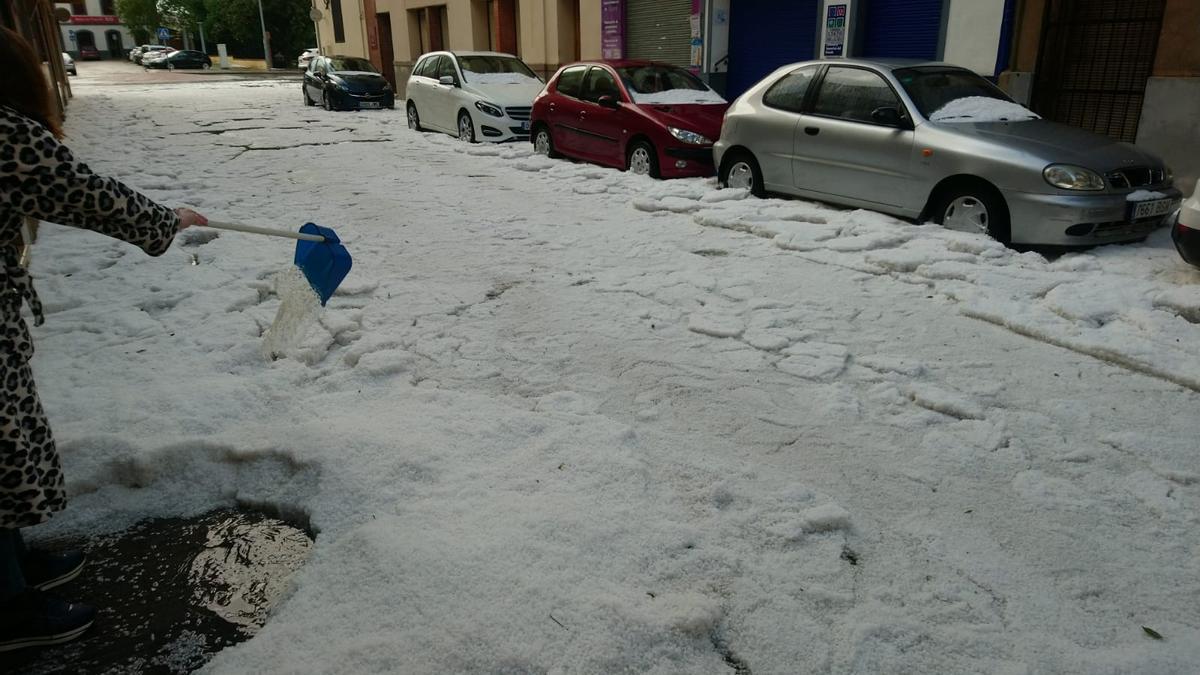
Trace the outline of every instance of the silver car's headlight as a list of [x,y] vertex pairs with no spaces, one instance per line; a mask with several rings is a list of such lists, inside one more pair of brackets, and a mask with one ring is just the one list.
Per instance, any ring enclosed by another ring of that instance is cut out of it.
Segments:
[[1104,179],[1097,172],[1079,166],[1060,164],[1054,164],[1046,167],[1043,172],[1046,182],[1055,187],[1068,190],[1097,191],[1105,189]]
[[478,110],[494,117],[504,117],[504,112],[500,107],[490,103],[481,101],[475,102],[475,106]]
[[706,137],[698,133],[673,127],[667,127],[670,134],[675,138],[686,143],[701,145],[709,145],[713,142]]

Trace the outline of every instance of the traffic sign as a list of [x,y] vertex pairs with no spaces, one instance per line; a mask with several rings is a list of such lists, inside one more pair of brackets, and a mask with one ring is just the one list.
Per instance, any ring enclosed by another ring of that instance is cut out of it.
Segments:
[[171,38],[171,32],[168,28],[164,27],[160,27],[157,31],[157,37],[162,40],[167,40]]

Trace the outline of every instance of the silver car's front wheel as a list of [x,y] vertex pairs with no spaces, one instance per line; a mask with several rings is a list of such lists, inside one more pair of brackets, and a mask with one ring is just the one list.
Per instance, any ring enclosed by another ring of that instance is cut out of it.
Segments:
[[952,200],[947,206],[942,219],[942,225],[948,229],[959,231],[975,233],[990,234],[990,220],[987,206],[979,199],[970,195],[965,195]]
[[754,190],[754,173],[752,168],[747,161],[737,161],[731,165],[726,182],[728,187],[738,189]]

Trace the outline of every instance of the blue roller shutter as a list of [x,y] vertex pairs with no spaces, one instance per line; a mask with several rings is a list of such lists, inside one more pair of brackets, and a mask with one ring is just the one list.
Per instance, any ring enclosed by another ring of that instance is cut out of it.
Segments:
[[781,65],[816,58],[819,0],[734,0],[730,5],[729,59],[726,98],[732,100]]
[[941,28],[942,0],[867,0],[860,9],[859,24],[862,37],[861,56],[867,58],[909,58],[931,60],[938,59],[938,45]]

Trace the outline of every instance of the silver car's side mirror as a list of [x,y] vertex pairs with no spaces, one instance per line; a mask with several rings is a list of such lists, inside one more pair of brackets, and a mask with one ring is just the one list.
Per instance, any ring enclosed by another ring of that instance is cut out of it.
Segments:
[[878,124],[903,128],[907,128],[906,117],[897,108],[889,106],[875,108],[871,114],[871,119]]

